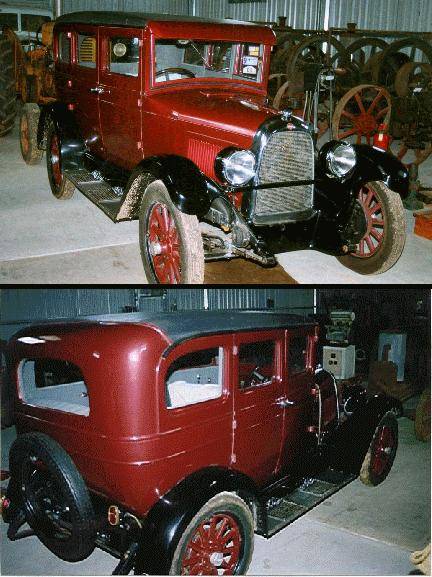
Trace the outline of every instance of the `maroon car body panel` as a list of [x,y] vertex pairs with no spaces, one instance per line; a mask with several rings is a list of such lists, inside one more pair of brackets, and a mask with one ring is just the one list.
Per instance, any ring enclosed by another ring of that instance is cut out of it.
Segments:
[[[267,484],[289,465],[300,449],[306,432],[304,421],[308,416],[312,399],[307,392],[312,381],[315,360],[316,326],[312,323],[285,329],[281,328],[200,335],[173,343],[168,334],[150,322],[112,322],[106,321],[43,325],[31,327],[20,332],[10,344],[11,364],[16,377],[18,398],[16,405],[18,432],[39,431],[50,435],[69,453],[91,489],[143,516],[166,493],[185,477],[206,467],[215,465],[244,473],[260,486]],[[20,388],[20,367],[23,359],[43,359],[48,358],[69,361],[80,368],[87,386],[90,410],[88,417],[54,409],[35,406],[24,401]],[[221,397],[178,408],[167,408],[165,389],[167,371],[174,360],[188,353],[216,347],[223,347],[223,391]],[[238,349],[243,342],[271,341],[276,343],[276,372],[270,384],[245,390],[239,390]],[[286,359],[290,335],[308,335],[307,367],[301,374],[288,375]],[[280,400],[285,397],[298,401],[298,405],[287,410],[280,406]]]

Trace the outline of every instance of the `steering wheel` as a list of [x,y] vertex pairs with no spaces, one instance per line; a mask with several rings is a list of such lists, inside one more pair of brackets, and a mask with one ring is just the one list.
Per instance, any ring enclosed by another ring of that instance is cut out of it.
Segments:
[[245,380],[244,384],[244,388],[246,388],[258,386],[263,384],[266,382],[266,378],[260,371],[260,366],[256,366],[250,373],[246,379]]
[[195,78],[195,74],[189,70],[184,68],[178,67],[169,67],[157,72],[156,73],[155,77],[156,79],[164,75],[166,81],[170,81],[170,74],[176,74],[187,77],[191,78]]

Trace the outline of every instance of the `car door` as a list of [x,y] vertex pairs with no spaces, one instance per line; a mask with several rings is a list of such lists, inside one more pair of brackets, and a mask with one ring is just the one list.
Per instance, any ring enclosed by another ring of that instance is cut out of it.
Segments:
[[306,440],[312,402],[311,387],[313,383],[314,365],[313,349],[316,338],[311,330],[306,328],[294,328],[286,331],[283,376],[283,397],[282,402],[284,413],[283,445],[281,455],[280,468],[287,470],[296,463]]
[[98,47],[98,29],[92,26],[76,25],[74,33],[73,43],[74,51],[72,71],[67,88],[70,92],[72,105],[81,134],[88,149],[95,154],[100,154],[102,150],[102,143],[99,118],[98,69],[99,52]]
[[233,365],[232,382],[234,393],[234,436],[233,467],[249,475],[259,484],[267,483],[278,471],[283,433],[284,408],[280,405],[283,396],[282,377],[282,362],[284,335],[283,330],[278,331],[261,331],[257,333],[240,333],[233,336]]
[[100,31],[101,61],[99,84],[99,105],[102,136],[106,159],[126,169],[132,169],[143,157],[141,141],[142,120],[141,71],[142,60],[140,56],[142,49],[142,29],[104,28]]

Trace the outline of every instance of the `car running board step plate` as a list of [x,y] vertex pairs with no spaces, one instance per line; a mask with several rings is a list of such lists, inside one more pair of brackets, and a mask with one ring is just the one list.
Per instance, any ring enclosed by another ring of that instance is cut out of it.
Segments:
[[65,175],[76,187],[76,188],[104,212],[112,221],[117,222],[116,218],[121,204],[121,198],[115,193],[110,185],[103,180],[97,178],[90,172],[84,169],[77,169],[75,170],[65,170]]
[[279,486],[276,492],[263,503],[263,526],[256,532],[266,538],[270,537],[304,514],[355,479],[356,475],[330,470],[330,469],[312,478],[303,479],[297,488],[288,492],[282,496],[282,486]]

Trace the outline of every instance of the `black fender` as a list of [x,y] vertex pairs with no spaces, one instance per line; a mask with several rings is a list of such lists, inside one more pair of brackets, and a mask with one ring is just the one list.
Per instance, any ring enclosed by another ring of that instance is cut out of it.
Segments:
[[253,500],[256,496],[258,491],[253,481],[242,473],[220,467],[209,467],[198,471],[185,478],[159,500],[152,508],[143,522],[142,537],[135,564],[135,574],[146,574],[168,575],[173,555],[181,536],[189,523],[202,506],[211,498],[224,491],[235,492],[247,500]]
[[336,469],[351,473],[358,474],[376,428],[385,413],[392,411],[399,414],[400,408],[398,401],[384,394],[369,396],[365,394],[360,396],[351,416],[339,426],[328,441],[327,447],[328,451],[329,464]]
[[319,183],[321,187],[329,196],[334,198],[336,202],[340,202],[340,196],[339,191],[349,191],[352,196],[356,197],[360,187],[369,182],[376,181],[382,181],[392,190],[397,193],[404,199],[409,193],[409,174],[408,170],[396,157],[389,153],[379,149],[363,144],[357,144],[353,145],[357,157],[357,161],[353,172],[346,179],[339,179],[330,177],[326,172],[326,157],[327,151],[333,147],[337,141],[332,140],[324,145],[320,151],[318,159],[317,174]]
[[399,194],[402,198],[406,198],[409,192],[409,170],[392,154],[365,144],[354,145],[357,156],[357,164],[351,180],[355,185],[356,191],[361,186],[372,181],[382,181],[393,191]]
[[[208,212],[213,199],[224,194],[223,190],[214,182],[203,174],[197,166],[189,159],[175,155],[164,155],[145,159],[134,169],[128,182],[125,201],[128,197],[128,191],[137,177],[144,173],[151,174],[154,178],[163,182],[166,187],[172,201],[179,210],[187,214],[192,214],[202,218]],[[136,216],[141,200],[141,196],[131,192],[131,197],[126,204],[128,205],[129,216]]]
[[54,102],[43,106],[40,115],[37,134],[37,143],[39,148],[43,148],[46,135],[46,129],[49,122],[53,123],[56,131],[60,138],[61,145],[62,169],[76,169],[82,167],[82,158],[85,151],[85,144],[82,138],[77,124],[73,112],[68,109],[66,104],[59,102]]

